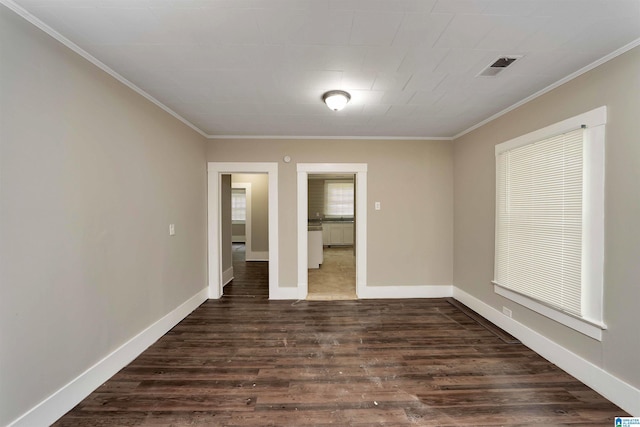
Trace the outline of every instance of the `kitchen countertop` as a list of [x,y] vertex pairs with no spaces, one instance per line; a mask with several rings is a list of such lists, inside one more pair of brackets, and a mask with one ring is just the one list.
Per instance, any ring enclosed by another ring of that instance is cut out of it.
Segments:
[[323,224],[348,223],[354,223],[354,218],[330,218],[332,219],[316,220],[308,220],[308,231],[323,231]]

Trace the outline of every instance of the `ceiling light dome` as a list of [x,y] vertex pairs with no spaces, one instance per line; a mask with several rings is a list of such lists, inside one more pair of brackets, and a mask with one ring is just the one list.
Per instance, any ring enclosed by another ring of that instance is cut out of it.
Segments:
[[339,111],[344,108],[351,98],[351,96],[348,92],[340,90],[332,90],[324,94],[322,98],[325,103],[331,110],[335,111]]

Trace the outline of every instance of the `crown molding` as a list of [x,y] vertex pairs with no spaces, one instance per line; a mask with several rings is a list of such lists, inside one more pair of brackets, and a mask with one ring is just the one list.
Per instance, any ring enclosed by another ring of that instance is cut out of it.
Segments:
[[207,135],[207,139],[228,139],[259,140],[269,140],[273,139],[282,140],[386,140],[409,141],[449,141],[454,139],[451,137],[412,137],[390,136],[303,136],[281,135]]
[[67,38],[18,5],[12,0],[0,0],[0,4],[2,4],[56,40],[120,82],[186,125],[204,137],[209,136],[199,128],[148,93],[127,79]]
[[453,141],[502,116],[515,109],[545,94],[570,81],[619,56],[640,45],[640,37],[624,46],[606,55],[590,64],[571,74],[563,78],[518,102],[476,124],[465,130],[451,137]]

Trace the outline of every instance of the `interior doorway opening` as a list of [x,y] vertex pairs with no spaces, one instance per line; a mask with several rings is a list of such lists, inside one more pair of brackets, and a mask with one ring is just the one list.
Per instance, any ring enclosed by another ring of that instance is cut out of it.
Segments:
[[[318,176],[353,177],[353,219],[351,219],[353,234],[347,237],[347,242],[352,241],[353,246],[346,251],[355,252],[355,298],[364,293],[366,285],[366,257],[367,183],[367,164],[313,164],[299,163],[297,167],[298,177],[297,181],[298,241],[298,299],[307,299],[309,295],[309,265],[313,266],[318,263],[308,257],[312,254],[309,247],[309,243],[313,243],[314,235],[310,232],[309,199],[309,178]],[[311,210],[311,219],[317,221],[317,216],[326,217],[326,212],[323,207],[323,214],[316,210]],[[344,242],[345,237],[344,226],[336,227],[336,235],[340,233]],[[334,220],[345,220],[344,215],[334,215]],[[325,233],[325,239],[329,238],[326,234],[329,230],[325,231],[323,226],[320,231]],[[317,248],[317,230],[316,228],[315,247]],[[326,246],[339,246],[329,244]]]
[[[256,176],[265,176],[265,189],[260,195],[264,200],[264,211],[260,218],[256,218],[256,195],[257,186],[252,181],[249,192],[245,187],[245,194],[251,192],[251,228],[250,232],[251,252],[245,241],[246,261],[268,262],[269,299],[281,299],[278,286],[278,206],[277,163],[225,163],[209,162],[208,167],[208,235],[209,298],[218,299],[223,295],[223,286],[233,278],[232,259],[233,222],[232,201],[232,174],[246,174],[243,180]],[[256,244],[257,238],[263,235],[263,244]]]
[[355,174],[323,173],[325,174],[308,174],[308,278],[308,289],[307,300],[351,300],[357,298],[356,289],[355,226],[357,222],[355,204],[356,199],[355,186]]
[[[264,281],[254,281],[253,287],[250,283],[251,272],[257,268],[248,264],[259,262],[268,262],[269,258],[268,241],[268,175],[264,173],[238,173],[226,174],[222,173],[221,178],[221,249],[222,289],[223,295],[268,295],[268,289]],[[257,282],[266,289],[256,289]]]

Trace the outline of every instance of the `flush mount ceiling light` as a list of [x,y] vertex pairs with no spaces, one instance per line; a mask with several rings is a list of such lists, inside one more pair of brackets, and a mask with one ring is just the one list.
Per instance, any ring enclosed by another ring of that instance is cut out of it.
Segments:
[[351,98],[351,96],[348,92],[340,90],[333,90],[325,93],[322,98],[325,103],[331,110],[335,111],[339,111],[344,108]]

